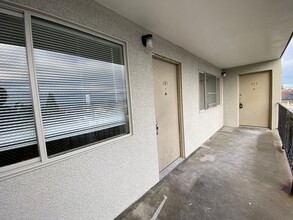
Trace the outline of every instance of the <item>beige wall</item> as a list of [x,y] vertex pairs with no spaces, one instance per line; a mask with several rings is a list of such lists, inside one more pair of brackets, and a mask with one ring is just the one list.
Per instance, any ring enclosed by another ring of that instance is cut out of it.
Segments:
[[224,125],[227,126],[239,127],[239,75],[244,74],[265,71],[272,71],[272,101],[271,105],[272,111],[272,119],[271,123],[272,125],[272,129],[277,129],[278,119],[277,103],[281,101],[282,74],[281,69],[281,59],[265,62],[248,65],[240,67],[233,68],[226,70],[227,76],[224,80]]

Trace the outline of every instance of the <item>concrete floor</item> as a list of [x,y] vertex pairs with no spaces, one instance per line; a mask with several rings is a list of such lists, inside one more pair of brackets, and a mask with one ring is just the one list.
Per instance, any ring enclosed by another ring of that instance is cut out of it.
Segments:
[[[266,129],[240,128],[232,128],[224,127],[219,131],[198,150],[183,162],[135,203],[122,213],[117,219],[154,219],[157,213],[157,219],[188,219],[192,220],[197,219],[201,220],[210,219],[231,219],[240,220],[244,219],[263,220],[293,220],[293,197],[287,194],[290,189],[291,177],[285,158],[284,154],[280,147],[280,142],[276,131],[271,131]],[[164,203],[164,195],[167,198]]]

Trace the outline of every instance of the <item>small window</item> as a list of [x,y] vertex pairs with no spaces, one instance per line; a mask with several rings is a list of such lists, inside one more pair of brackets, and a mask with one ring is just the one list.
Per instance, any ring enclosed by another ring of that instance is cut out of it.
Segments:
[[220,79],[213,75],[206,73],[201,73],[200,71],[199,76],[199,102],[200,110],[202,110],[212,108],[220,104]]
[[32,31],[34,50],[34,56],[37,79],[38,83],[41,108],[46,145],[48,156],[56,155],[92,143],[97,142],[129,133],[128,122],[127,94],[126,77],[123,58],[123,49],[122,45],[85,33],[58,24],[33,17],[32,22]]
[[35,158],[39,156],[36,137],[34,117],[33,113],[31,93],[26,54],[24,27],[24,19],[22,18],[0,13],[0,86],[0,167],[27,160]]

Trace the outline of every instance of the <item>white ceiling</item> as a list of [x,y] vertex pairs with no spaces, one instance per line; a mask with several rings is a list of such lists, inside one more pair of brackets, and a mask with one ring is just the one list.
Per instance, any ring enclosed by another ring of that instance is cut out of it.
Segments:
[[280,58],[281,55],[290,37],[293,26],[293,0],[96,0],[96,1],[140,25],[178,45],[221,68],[227,68]]

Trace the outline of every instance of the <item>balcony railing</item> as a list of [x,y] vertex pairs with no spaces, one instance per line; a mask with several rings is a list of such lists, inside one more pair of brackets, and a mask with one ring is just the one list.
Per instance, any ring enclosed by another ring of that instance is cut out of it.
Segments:
[[[292,175],[293,175],[293,109],[292,111],[289,109],[280,104],[279,105],[279,119],[278,126],[279,134],[281,138],[282,142],[282,147],[284,150],[286,154],[288,160]],[[292,195],[293,193],[293,184],[292,182],[291,193]]]

